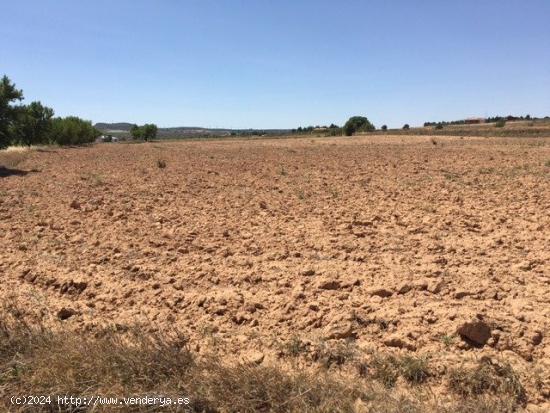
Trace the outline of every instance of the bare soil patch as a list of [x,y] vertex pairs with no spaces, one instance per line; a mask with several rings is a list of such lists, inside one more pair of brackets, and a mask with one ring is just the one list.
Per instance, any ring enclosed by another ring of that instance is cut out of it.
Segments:
[[[107,328],[123,334],[141,325],[145,333],[155,334],[178,329],[188,338],[189,350],[198,358],[215,355],[229,362],[305,370],[321,367],[355,380],[395,381],[397,386],[428,385],[439,395],[453,394],[453,385],[472,396],[489,393],[510,381],[506,365],[512,368],[525,391],[507,387],[522,406],[549,408],[550,386],[550,140],[546,138],[459,138],[398,136],[375,136],[350,138],[146,143],[137,145],[108,144],[41,152],[29,151],[10,168],[34,173],[0,175],[0,300],[13,302],[18,318],[30,324],[92,336]],[[486,370],[506,378],[494,385],[467,374],[469,366],[483,361]],[[388,355],[408,360],[382,369]],[[421,360],[427,360],[430,372],[426,374]]]

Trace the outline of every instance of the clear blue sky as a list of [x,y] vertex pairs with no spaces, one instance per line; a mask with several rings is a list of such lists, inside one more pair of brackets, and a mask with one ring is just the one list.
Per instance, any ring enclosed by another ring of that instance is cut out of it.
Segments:
[[280,128],[344,122],[350,115],[366,115],[377,126],[419,125],[425,121],[503,114],[550,115],[550,0],[415,0],[342,0],[338,1],[290,0],[108,0],[41,0],[5,1],[1,4],[0,45],[0,74],[6,73],[24,91],[27,101],[38,100],[53,107],[58,115],[74,114],[96,122],[153,122],[161,126],[182,126]]

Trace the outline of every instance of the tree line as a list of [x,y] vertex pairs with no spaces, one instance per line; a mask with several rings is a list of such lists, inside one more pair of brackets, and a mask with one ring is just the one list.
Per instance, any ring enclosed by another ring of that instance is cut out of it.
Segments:
[[[352,136],[356,133],[361,132],[372,132],[376,130],[376,127],[371,123],[367,117],[361,116],[352,116],[347,120],[345,124],[341,127],[333,123],[329,126],[317,126],[299,127],[290,131],[296,134],[308,134],[317,131],[325,133],[325,136]],[[387,125],[382,125],[380,128],[381,131],[387,131],[388,129]],[[410,127],[407,123],[402,128],[407,131]]]
[[133,125],[130,130],[131,135],[134,140],[140,140],[149,141],[155,139],[158,131],[158,127],[154,124],[146,124],[142,126]]
[[[482,120],[480,123],[493,123],[504,122],[511,121],[509,122],[518,121],[533,121],[537,120],[548,119],[548,117],[542,118],[533,117],[528,114],[524,116],[516,116],[512,115],[504,116],[498,116],[488,117]],[[464,119],[462,120],[447,121],[433,122],[425,122],[423,127],[427,127],[434,126],[440,129],[444,126],[451,125],[463,125],[469,123],[469,121]]]
[[28,146],[40,144],[76,145],[94,142],[101,132],[94,128],[90,122],[75,116],[59,117],[54,117],[54,110],[44,105],[39,101],[34,101],[27,105],[19,103],[24,99],[22,90],[16,88],[14,84],[5,74],[0,81],[0,149],[13,145],[24,145]]
[[357,132],[376,130],[374,126],[366,117],[360,116],[353,116],[347,121],[343,127],[341,127],[333,123],[328,126],[314,126],[300,127],[291,130],[292,133],[299,134],[308,134],[317,131],[323,131],[328,136],[340,136],[342,135],[351,136]]

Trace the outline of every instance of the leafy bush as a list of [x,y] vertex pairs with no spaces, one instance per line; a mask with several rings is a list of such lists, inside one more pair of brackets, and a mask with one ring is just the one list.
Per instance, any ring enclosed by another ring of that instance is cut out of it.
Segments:
[[440,130],[443,129],[443,125],[440,123],[438,123],[435,127],[436,130]]
[[343,128],[344,134],[347,136],[352,136],[354,133],[362,131],[374,131],[375,129],[374,125],[366,117],[358,116],[353,116],[347,121]]
[[51,129],[51,141],[60,145],[79,145],[94,142],[97,137],[100,136],[100,132],[92,126],[91,122],[72,116],[63,118],[57,118],[53,119]]
[[495,124],[495,127],[501,128],[505,126],[506,122],[504,119],[502,119],[498,120]]

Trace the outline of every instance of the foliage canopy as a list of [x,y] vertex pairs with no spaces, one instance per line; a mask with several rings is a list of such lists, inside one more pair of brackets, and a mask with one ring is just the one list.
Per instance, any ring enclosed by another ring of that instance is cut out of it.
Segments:
[[375,129],[374,125],[366,117],[360,116],[354,116],[350,118],[345,124],[343,128],[344,134],[347,136],[352,136],[354,133],[364,131],[374,131]]

